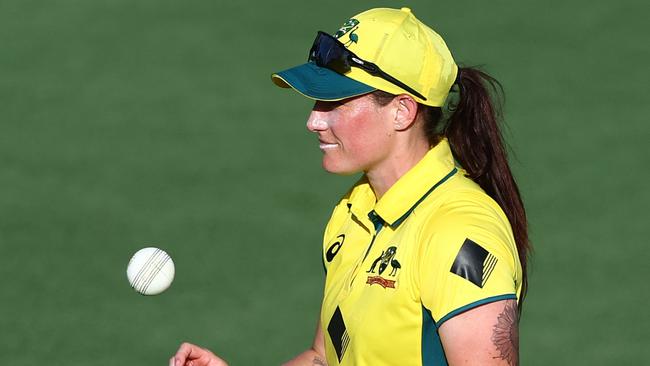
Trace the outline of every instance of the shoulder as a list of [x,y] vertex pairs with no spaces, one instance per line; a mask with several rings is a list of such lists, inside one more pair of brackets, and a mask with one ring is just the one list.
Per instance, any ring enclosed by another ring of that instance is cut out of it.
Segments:
[[425,246],[424,250],[436,253],[436,257],[452,260],[467,242],[475,243],[485,250],[502,258],[507,258],[516,269],[518,260],[517,251],[511,226],[505,214],[499,205],[475,183],[460,173],[439,191],[435,207],[428,211],[421,229],[421,238]]
[[421,294],[423,302],[437,321],[441,323],[461,312],[484,303],[504,299],[517,299],[521,286],[522,270],[510,224],[503,211],[496,202],[466,177],[461,177],[444,188],[445,192],[439,192],[437,206],[432,205],[423,218],[424,224],[421,228],[419,268]]
[[493,230],[496,234],[508,236],[512,231],[509,221],[501,207],[473,181],[465,176],[463,171],[459,171],[447,184],[443,185],[437,193],[434,205],[427,213],[425,229],[437,232],[452,232],[459,229],[466,230],[478,229]]

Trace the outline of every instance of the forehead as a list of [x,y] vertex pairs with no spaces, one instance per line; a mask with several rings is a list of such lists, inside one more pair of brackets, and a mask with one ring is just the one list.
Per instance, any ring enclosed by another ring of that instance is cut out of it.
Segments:
[[313,109],[317,111],[328,111],[336,109],[339,107],[346,107],[340,109],[355,109],[374,108],[378,106],[374,97],[370,93],[365,95],[356,96],[336,101],[323,101],[317,100],[314,105]]

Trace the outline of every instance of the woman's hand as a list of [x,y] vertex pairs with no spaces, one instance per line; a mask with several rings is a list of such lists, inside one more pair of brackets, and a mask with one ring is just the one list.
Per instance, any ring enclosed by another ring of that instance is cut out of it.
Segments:
[[183,343],[180,347],[175,355],[169,360],[169,366],[228,366],[226,362],[218,357],[208,350],[190,343]]

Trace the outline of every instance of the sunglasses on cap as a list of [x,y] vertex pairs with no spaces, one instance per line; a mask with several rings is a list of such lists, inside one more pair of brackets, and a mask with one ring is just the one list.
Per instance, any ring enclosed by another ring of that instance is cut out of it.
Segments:
[[308,61],[313,62],[318,66],[327,68],[341,74],[349,72],[353,66],[361,69],[373,76],[379,77],[411,93],[421,99],[426,100],[424,96],[400,81],[383,71],[376,64],[362,59],[346,48],[342,43],[332,36],[319,30],[318,33],[310,51]]

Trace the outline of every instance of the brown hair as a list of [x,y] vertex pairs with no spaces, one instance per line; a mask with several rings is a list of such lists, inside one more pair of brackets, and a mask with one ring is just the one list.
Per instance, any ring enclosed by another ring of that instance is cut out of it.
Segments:
[[[522,268],[522,289],[519,304],[520,311],[528,287],[527,276],[527,260],[531,247],[528,237],[526,214],[518,188],[508,163],[507,153],[501,131],[503,92],[502,85],[494,78],[482,71],[469,67],[461,67],[456,82],[458,94],[455,100],[450,101],[446,111],[439,107],[433,107],[419,104],[418,113],[424,122],[423,128],[431,146],[435,146],[443,137],[447,137],[455,158],[467,172],[467,176],[479,184],[484,191],[497,202],[507,216],[512,228]],[[381,105],[387,105],[395,96],[379,90],[372,93],[376,102]]]

